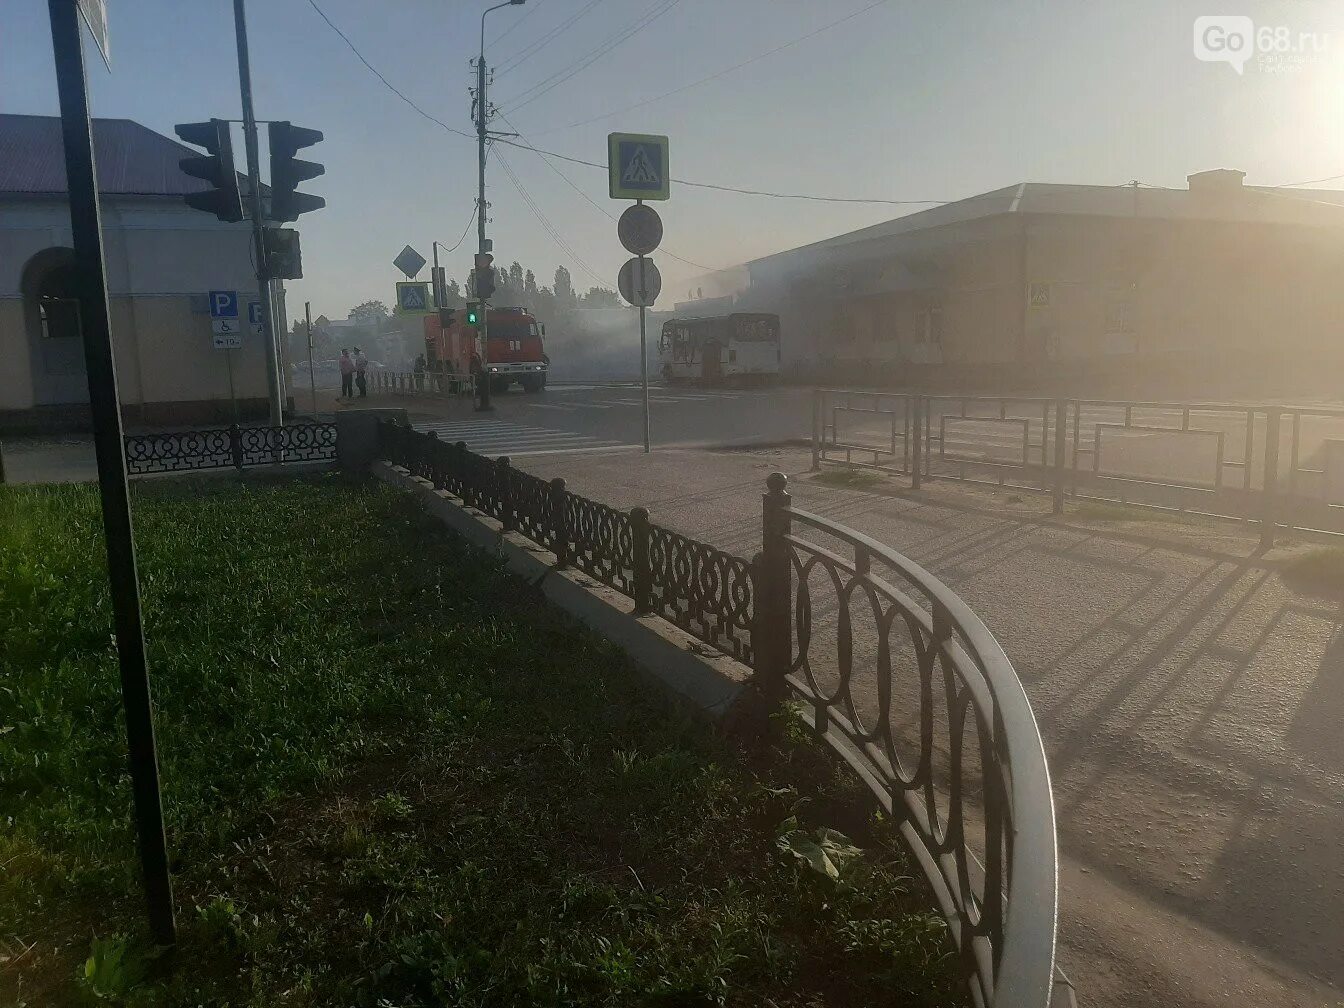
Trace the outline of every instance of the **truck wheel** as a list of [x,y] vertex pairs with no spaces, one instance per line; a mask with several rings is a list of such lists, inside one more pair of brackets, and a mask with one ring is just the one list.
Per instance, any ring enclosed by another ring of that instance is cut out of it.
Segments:
[[535,376],[526,376],[521,379],[521,385],[525,392],[532,394],[540,393],[544,390],[546,382],[545,377]]

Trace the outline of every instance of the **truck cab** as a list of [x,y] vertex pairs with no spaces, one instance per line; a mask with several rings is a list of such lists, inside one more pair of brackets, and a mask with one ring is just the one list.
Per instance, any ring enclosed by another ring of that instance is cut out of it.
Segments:
[[549,367],[549,360],[544,349],[544,327],[522,307],[489,308],[487,359],[483,366],[478,354],[478,331],[476,326],[467,324],[465,309],[448,309],[425,316],[424,327],[427,366],[430,371],[463,377],[469,374],[479,377],[483,371],[489,375],[492,391],[504,391],[515,381],[528,393],[538,393],[545,388]]

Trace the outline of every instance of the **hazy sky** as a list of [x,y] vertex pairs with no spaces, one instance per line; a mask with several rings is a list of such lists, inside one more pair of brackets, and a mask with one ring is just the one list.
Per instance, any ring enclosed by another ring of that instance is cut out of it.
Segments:
[[[489,15],[487,41],[527,18],[486,53],[496,67],[588,6],[581,18],[496,82],[492,98],[507,113],[531,89],[653,11],[667,9],[639,33],[508,117],[535,145],[604,163],[606,132],[617,130],[670,134],[673,177],[756,189],[904,200],[950,200],[1022,181],[1183,185],[1187,173],[1219,166],[1246,170],[1248,183],[1273,185],[1344,174],[1344,3],[1309,0],[1231,5],[1160,0],[978,3],[889,0],[808,41],[665,100],[590,125],[562,127],[688,84],[871,5],[871,0],[533,0]],[[455,244],[473,210],[476,146],[421,118],[374,78],[306,0],[252,0],[249,10],[257,115],[322,129],[327,139],[309,154],[327,165],[327,175],[304,188],[327,197],[328,208],[300,219],[307,279],[289,284],[292,315],[310,298],[316,313],[337,317],[362,299],[392,300],[393,256],[408,241],[428,257],[432,240]],[[109,0],[114,69],[90,60],[94,113],[131,118],[171,136],[174,122],[240,115],[230,0]],[[315,0],[392,83],[448,125],[471,132],[468,87],[482,4],[443,0]],[[762,198],[674,186],[671,202],[662,205],[668,250],[707,266],[727,265],[900,215],[918,207],[831,204]],[[576,286],[611,285],[624,258],[612,224],[533,153],[503,148],[504,157],[572,252],[559,249],[495,163],[490,169],[491,231],[499,262],[520,259],[547,286],[557,263],[569,266]],[[52,114],[57,110],[46,5],[42,0],[5,0],[0,6],[0,111]],[[1306,46],[1301,59],[1279,72],[1195,59],[1195,18],[1221,6]],[[602,170],[561,162],[559,168],[594,201],[615,214]],[[665,276],[665,301],[683,297],[696,268],[656,254]],[[465,277],[475,234],[446,260],[451,277]]]

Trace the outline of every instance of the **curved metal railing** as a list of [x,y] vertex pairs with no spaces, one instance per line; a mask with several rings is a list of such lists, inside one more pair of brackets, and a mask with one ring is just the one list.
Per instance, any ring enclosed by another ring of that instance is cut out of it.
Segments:
[[820,516],[792,507],[783,474],[768,479],[758,595],[762,684],[784,668],[783,682],[816,730],[860,776],[895,822],[934,890],[961,955],[963,972],[976,1005],[1048,1006],[1053,978],[1057,903],[1057,858],[1053,799],[1043,745],[1030,703],[1009,659],[985,625],[958,596],[919,565],[876,540]]

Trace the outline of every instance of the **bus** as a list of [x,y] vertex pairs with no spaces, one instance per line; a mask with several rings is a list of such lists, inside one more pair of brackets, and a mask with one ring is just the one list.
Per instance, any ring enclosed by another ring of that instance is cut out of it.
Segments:
[[781,354],[779,316],[767,313],[735,313],[716,317],[674,319],[664,323],[658,348],[662,377],[669,382],[687,382],[709,384],[725,384],[774,381],[780,372]]

